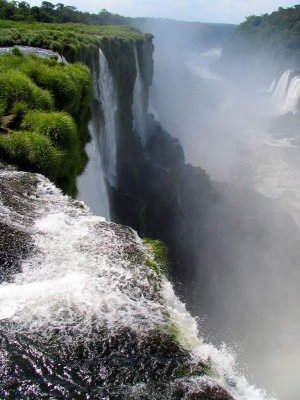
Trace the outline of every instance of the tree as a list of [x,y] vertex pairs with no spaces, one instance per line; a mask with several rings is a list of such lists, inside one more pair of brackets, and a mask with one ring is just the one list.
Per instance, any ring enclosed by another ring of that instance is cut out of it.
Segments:
[[46,1],[43,1],[41,7],[43,10],[50,14],[53,13],[54,9],[55,9],[55,5],[50,2]]

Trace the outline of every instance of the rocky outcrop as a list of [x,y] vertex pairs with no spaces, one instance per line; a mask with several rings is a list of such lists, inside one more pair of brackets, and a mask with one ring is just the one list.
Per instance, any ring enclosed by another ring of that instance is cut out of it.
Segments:
[[97,399],[104,396],[113,399],[171,399],[233,400],[228,392],[220,386],[224,382],[212,360],[195,356],[191,351],[194,332],[191,328],[194,322],[187,313],[183,318],[191,321],[186,325],[180,319],[180,308],[174,313],[178,301],[161,270],[164,259],[161,247],[148,241],[145,245],[131,228],[106,222],[100,217],[92,216],[83,204],[64,196],[43,176],[17,170],[6,165],[1,165],[0,178],[1,278],[4,283],[0,287],[0,318],[1,380],[0,395],[5,398],[26,399],[52,398]]

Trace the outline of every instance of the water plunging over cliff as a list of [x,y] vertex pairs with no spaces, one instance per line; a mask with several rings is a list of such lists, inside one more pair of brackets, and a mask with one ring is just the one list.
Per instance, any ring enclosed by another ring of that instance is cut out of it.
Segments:
[[89,126],[91,137],[91,142],[86,146],[86,150],[89,160],[88,164],[82,176],[78,178],[77,182],[78,190],[78,199],[85,201],[94,213],[102,216],[109,220],[110,216],[109,203],[106,184],[106,180],[110,185],[114,186],[116,178],[116,125],[117,97],[112,75],[107,61],[101,49],[99,49],[99,74],[94,64],[93,71],[93,93],[94,99],[92,109],[92,120]]
[[275,87],[272,87],[273,91],[272,97],[273,103],[275,107],[280,114],[284,114],[290,112],[295,113],[299,110],[300,90],[300,76],[297,76],[293,70],[287,70],[281,77]]
[[134,87],[133,100],[133,119],[134,131],[140,136],[143,143],[146,141],[146,135],[147,131],[146,122],[146,115],[147,111],[145,108],[145,90],[143,82],[141,75],[140,65],[137,50],[134,46],[134,50],[136,69],[137,73]]
[[97,98],[100,102],[103,113],[104,121],[103,125],[101,126],[100,137],[100,142],[102,149],[105,174],[106,178],[113,187],[116,179],[116,122],[117,98],[116,91],[112,75],[106,58],[101,49],[99,49],[99,56],[100,74],[98,79]]

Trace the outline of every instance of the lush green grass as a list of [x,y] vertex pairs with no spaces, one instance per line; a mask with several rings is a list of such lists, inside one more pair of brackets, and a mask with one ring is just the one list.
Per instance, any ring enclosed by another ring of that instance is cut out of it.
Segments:
[[15,54],[0,55],[0,114],[1,122],[0,129],[0,157],[23,168],[42,173],[59,185],[64,191],[70,194],[75,194],[76,190],[75,182],[76,176],[84,169],[85,160],[83,149],[86,138],[85,133],[89,115],[89,106],[91,95],[91,76],[88,68],[80,64],[72,64],[66,65],[55,60],[39,58],[33,55],[28,56]]
[[0,46],[26,45],[36,47],[48,48],[58,52],[73,61],[80,60],[84,57],[83,53],[87,51],[95,50],[100,44],[103,39],[108,40],[124,40],[128,41],[145,40],[148,36],[141,33],[132,28],[124,26],[102,26],[79,24],[65,24],[31,23],[7,21],[0,21]]
[[57,177],[61,164],[62,154],[59,150],[55,148],[50,139],[42,135],[26,131],[18,131],[6,136],[0,136],[0,156],[10,162],[18,164],[22,168],[36,171],[44,174],[54,181]]

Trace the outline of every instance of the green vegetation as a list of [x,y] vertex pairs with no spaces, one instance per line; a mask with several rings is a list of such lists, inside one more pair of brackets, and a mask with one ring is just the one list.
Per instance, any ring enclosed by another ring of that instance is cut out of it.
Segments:
[[[31,22],[0,21],[0,46],[10,46],[21,45],[44,48],[57,51],[73,64],[66,64],[55,59],[42,59],[36,55],[24,56],[18,48],[13,49],[12,54],[0,56],[0,117],[2,121],[0,127],[0,157],[30,170],[45,174],[68,194],[76,195],[75,177],[83,171],[86,160],[84,146],[89,139],[87,124],[90,117],[90,101],[92,92],[90,71],[77,61],[98,68],[99,57],[97,49],[101,46],[111,64],[116,80],[129,61],[134,60],[133,49],[135,43],[141,44],[150,42],[151,35],[145,35],[132,28],[123,26],[102,26],[78,24],[62,24]],[[48,164],[44,159],[42,141],[49,154]],[[130,69],[130,79],[134,81],[135,75],[135,64]],[[25,139],[26,132],[37,136],[28,135]],[[35,153],[30,152],[30,145]],[[125,74],[125,80],[129,77]]]
[[159,275],[163,274],[167,276],[169,272],[168,267],[168,249],[166,245],[162,242],[157,240],[145,239],[142,240],[147,249],[150,250],[151,258],[147,258],[146,262],[148,266],[154,270]]
[[83,148],[88,138],[86,134],[86,127],[89,116],[89,104],[91,96],[91,77],[88,68],[80,64],[72,64],[66,65],[55,60],[40,58],[34,55],[25,56],[15,51],[14,54],[0,55],[0,157],[5,160],[16,164],[23,168],[43,174],[51,179],[67,193],[74,195],[76,191],[75,178],[83,170],[85,163]]
[[66,6],[61,3],[55,4],[55,5],[47,1],[43,1],[40,7],[34,6],[30,8],[30,4],[24,1],[17,2],[13,1],[0,0],[0,19],[8,19],[18,21],[26,21],[31,22],[35,21],[40,22],[56,22],[63,23],[70,22],[77,23],[79,22],[87,24],[112,25],[119,25],[126,24],[127,20],[126,18],[116,14],[109,13],[107,10],[103,9],[97,14],[90,14],[92,13],[78,11],[76,7],[72,6]]
[[267,53],[269,57],[278,60],[284,60],[288,58],[290,63],[299,64],[300,58],[300,5],[296,5],[285,9],[281,7],[275,12],[259,16],[251,16],[247,18],[245,22],[240,25],[233,36],[228,42],[224,49],[224,55],[226,59],[232,56],[244,57],[249,59],[254,55],[263,55]]
[[81,61],[87,64],[91,61],[91,53],[97,49],[103,41],[121,40],[126,41],[145,40],[147,36],[129,27],[121,26],[95,26],[80,24],[60,24],[38,23],[33,23],[6,21],[0,21],[0,46],[24,45],[49,49],[57,52],[66,57],[69,62]]

